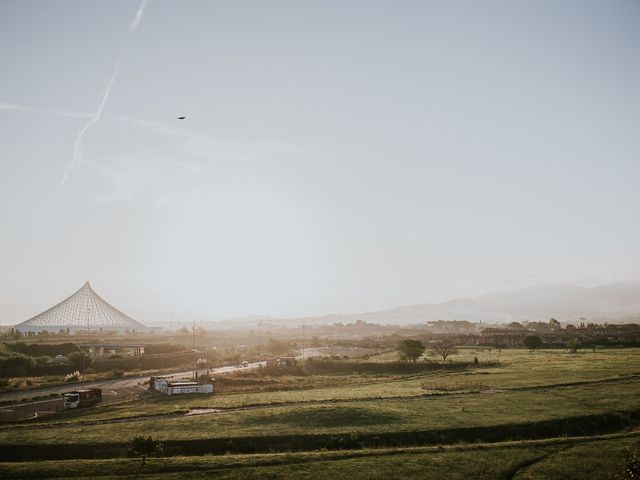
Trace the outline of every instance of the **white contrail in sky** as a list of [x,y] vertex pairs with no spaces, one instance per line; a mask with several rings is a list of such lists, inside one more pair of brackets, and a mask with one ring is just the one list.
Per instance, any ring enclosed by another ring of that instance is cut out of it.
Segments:
[[3,110],[27,111],[32,110],[28,107],[26,107],[21,105],[11,104],[0,101],[0,111]]
[[[83,161],[82,141],[85,134],[89,129],[99,121],[103,110],[110,93],[112,87],[116,79],[120,66],[119,59],[113,73],[107,84],[106,89],[98,109],[89,119],[77,136],[74,145],[74,150],[72,160],[67,166],[60,181],[60,185],[64,185],[68,177],[72,170],[79,167]],[[129,27],[130,32],[136,30],[141,20],[145,10],[150,0],[142,0],[134,18]]]
[[132,22],[129,27],[129,30],[132,31],[136,30],[141,20],[145,10],[149,2],[149,0],[142,0],[140,4],[139,8]]
[[116,64],[114,71],[108,82],[100,104],[97,110],[87,122],[77,136],[74,145],[74,150],[72,160],[67,166],[60,181],[60,185],[64,185],[68,177],[72,170],[79,167],[83,163],[82,141],[83,137],[88,130],[100,120],[103,110],[111,91],[113,85],[116,79],[120,66],[120,60]]

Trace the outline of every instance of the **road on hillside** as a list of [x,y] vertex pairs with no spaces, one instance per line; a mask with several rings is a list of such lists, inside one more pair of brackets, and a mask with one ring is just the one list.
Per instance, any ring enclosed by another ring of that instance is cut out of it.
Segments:
[[[98,388],[114,390],[116,391],[134,389],[145,384],[150,380],[150,376],[137,376],[89,382],[77,383],[69,385],[62,385],[26,390],[21,390],[0,394],[0,403],[15,402],[36,397],[45,397],[54,394],[61,394],[79,388]],[[266,366],[266,361],[251,363],[245,366],[239,365],[214,368],[208,370],[212,375],[226,373],[231,373],[237,371],[245,371],[255,369]],[[323,356],[327,353],[318,348],[314,348],[306,347],[303,354],[301,349],[295,357],[299,359]],[[165,376],[175,378],[191,378],[195,370],[191,370],[176,372],[160,372],[155,375],[159,376]],[[199,374],[207,371],[207,369],[197,369]]]
[[[103,404],[111,404],[135,399],[149,392],[144,386],[150,381],[150,376],[130,377],[47,387],[0,394],[0,402],[8,404],[0,407],[0,422],[29,418],[33,418],[53,413],[63,409],[61,394],[80,388],[100,388],[103,392]],[[209,369],[198,369],[196,373],[201,374],[208,371],[211,375],[251,370],[266,366],[266,360],[245,365],[228,366]],[[295,359],[305,359],[326,355],[320,348],[305,348],[298,351]],[[160,372],[155,375],[179,379],[189,379],[193,377],[194,369],[180,372]],[[40,399],[29,402],[20,402],[25,399],[30,400],[36,397]],[[59,396],[49,399],[42,399],[53,395]]]

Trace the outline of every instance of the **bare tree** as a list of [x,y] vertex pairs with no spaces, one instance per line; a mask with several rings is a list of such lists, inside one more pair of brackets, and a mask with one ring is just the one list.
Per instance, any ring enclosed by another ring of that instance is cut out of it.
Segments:
[[458,351],[454,344],[448,341],[439,341],[434,344],[431,349],[433,352],[439,355],[443,358],[443,363],[446,362],[447,357],[458,353]]

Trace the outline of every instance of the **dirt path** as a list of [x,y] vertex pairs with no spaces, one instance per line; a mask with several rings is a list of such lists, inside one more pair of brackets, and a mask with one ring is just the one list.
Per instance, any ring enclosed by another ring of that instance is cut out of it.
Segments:
[[504,480],[514,480],[522,473],[527,469],[532,466],[542,461],[546,460],[555,455],[569,448],[569,445],[558,450],[553,450],[551,451],[519,463],[517,464],[509,471],[503,476]]

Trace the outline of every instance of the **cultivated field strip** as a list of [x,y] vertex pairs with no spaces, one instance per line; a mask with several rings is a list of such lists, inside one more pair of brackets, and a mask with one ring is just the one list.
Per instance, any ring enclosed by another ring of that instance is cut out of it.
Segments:
[[[247,405],[239,407],[200,407],[188,408],[178,412],[169,412],[145,415],[116,417],[105,419],[71,421],[61,422],[33,423],[10,424],[0,427],[0,431],[14,429],[38,429],[63,427],[71,425],[80,426],[101,425],[152,420],[161,418],[169,419],[195,415],[210,415],[240,412],[252,410],[269,409],[305,405],[319,405],[345,403],[342,399],[325,399],[323,400],[313,400]],[[405,400],[436,399],[445,396],[453,398],[464,396],[485,395],[494,395],[509,392],[544,391],[584,386],[592,386],[608,384],[626,384],[640,382],[640,374],[632,374],[627,376],[593,381],[567,382],[559,384],[482,390],[478,391],[456,392],[428,393],[402,397]],[[353,398],[349,400],[350,403],[361,402],[374,402],[384,400],[393,400],[399,398],[394,396],[388,397],[366,398]]]

